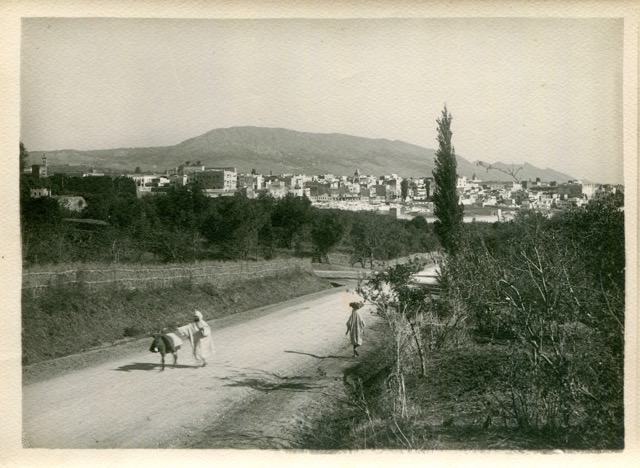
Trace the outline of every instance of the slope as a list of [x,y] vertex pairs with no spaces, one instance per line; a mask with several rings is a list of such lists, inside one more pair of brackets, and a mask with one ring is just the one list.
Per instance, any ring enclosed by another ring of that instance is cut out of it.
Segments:
[[[308,133],[278,128],[248,127],[234,127],[213,130],[170,147],[127,148],[86,151],[70,150],[48,151],[31,151],[31,161],[36,164],[45,152],[50,165],[88,165],[98,168],[107,168],[130,171],[139,166],[142,170],[164,172],[188,161],[212,167],[233,166],[240,172],[248,172],[252,169],[264,174],[298,173],[315,174],[331,173],[344,175],[353,174],[357,168],[361,173],[370,175],[397,174],[404,177],[429,177],[434,167],[435,151],[405,142],[382,139],[372,139],[335,133],[331,134]],[[486,180],[511,180],[508,175],[493,170],[489,177],[483,168],[458,155],[458,174],[470,178],[474,173]],[[524,179],[539,177],[544,180],[566,181],[574,177],[548,169],[540,169],[526,163],[517,175]]]

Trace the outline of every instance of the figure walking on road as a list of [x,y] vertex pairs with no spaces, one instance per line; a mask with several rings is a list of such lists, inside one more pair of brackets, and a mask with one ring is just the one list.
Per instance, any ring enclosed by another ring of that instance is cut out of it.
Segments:
[[211,330],[207,322],[203,320],[203,314],[199,311],[195,311],[193,319],[193,322],[178,328],[178,331],[183,335],[187,336],[189,340],[193,350],[194,359],[197,361],[202,360],[202,367],[207,366],[206,358],[213,354],[213,342],[211,336]]
[[363,333],[366,326],[364,321],[361,316],[359,310],[363,304],[359,302],[352,302],[349,304],[352,310],[346,325],[347,329],[346,334],[350,334],[350,338],[353,348],[353,356],[359,356],[357,348],[362,345]]

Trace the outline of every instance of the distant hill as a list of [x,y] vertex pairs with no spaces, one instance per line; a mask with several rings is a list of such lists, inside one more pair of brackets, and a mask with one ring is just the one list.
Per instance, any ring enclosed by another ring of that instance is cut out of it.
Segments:
[[[144,171],[164,171],[178,166],[188,161],[212,167],[233,166],[240,172],[249,172],[253,169],[264,174],[300,173],[311,174],[333,173],[340,175],[352,175],[357,168],[361,174],[377,175],[396,174],[405,177],[421,177],[430,176],[434,167],[435,150],[403,142],[384,139],[372,139],[340,134],[305,133],[286,129],[255,127],[233,127],[224,129],[216,129],[173,146],[141,148],[125,148],[89,151],[67,150],[45,151],[30,151],[32,163],[38,163],[45,152],[50,166],[92,166],[98,170],[108,169],[133,171],[138,166]],[[485,169],[458,156],[458,175],[470,177],[474,174],[482,180],[511,180],[509,176],[497,171],[486,173]],[[555,180],[561,182],[572,179],[569,175],[547,169],[540,169],[526,163],[517,175],[523,179]]]
[[[500,162],[489,165],[494,169],[488,171],[484,166],[478,165],[479,161],[474,161],[473,163],[469,163],[473,169],[476,177],[481,180],[510,181],[514,179],[508,174],[513,173],[520,180],[530,180],[534,181],[538,178],[543,181],[548,181],[565,182],[569,180],[575,180],[575,177],[554,170],[550,168],[542,169],[536,167],[528,163],[518,165],[506,164]],[[467,175],[461,173],[459,167],[458,171],[460,175]],[[485,167],[488,164],[484,163]]]

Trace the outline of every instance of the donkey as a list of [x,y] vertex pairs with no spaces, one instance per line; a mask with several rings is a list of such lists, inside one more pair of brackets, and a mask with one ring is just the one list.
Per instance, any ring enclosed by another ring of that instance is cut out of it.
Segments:
[[161,358],[162,366],[161,371],[165,370],[165,354],[172,353],[174,359],[172,364],[175,368],[178,357],[178,351],[181,346],[182,340],[173,333],[158,333],[153,335],[152,335],[154,339],[150,348],[150,351],[155,353],[158,352],[161,354]]

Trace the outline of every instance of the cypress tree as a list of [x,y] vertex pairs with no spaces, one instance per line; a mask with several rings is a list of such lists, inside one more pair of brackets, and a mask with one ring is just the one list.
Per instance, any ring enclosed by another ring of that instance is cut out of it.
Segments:
[[445,105],[441,118],[436,120],[438,124],[438,134],[437,138],[439,146],[435,156],[435,166],[433,174],[436,187],[433,195],[434,213],[437,219],[434,223],[434,230],[437,235],[444,250],[451,255],[455,255],[459,247],[462,233],[463,207],[460,203],[456,188],[457,184],[457,164],[454,147],[451,142],[452,135],[451,128],[452,117]]
[[29,159],[29,154],[23,142],[20,142],[19,145],[20,157],[19,162],[19,166],[20,174],[22,174],[23,173],[25,169],[29,167],[30,160]]

